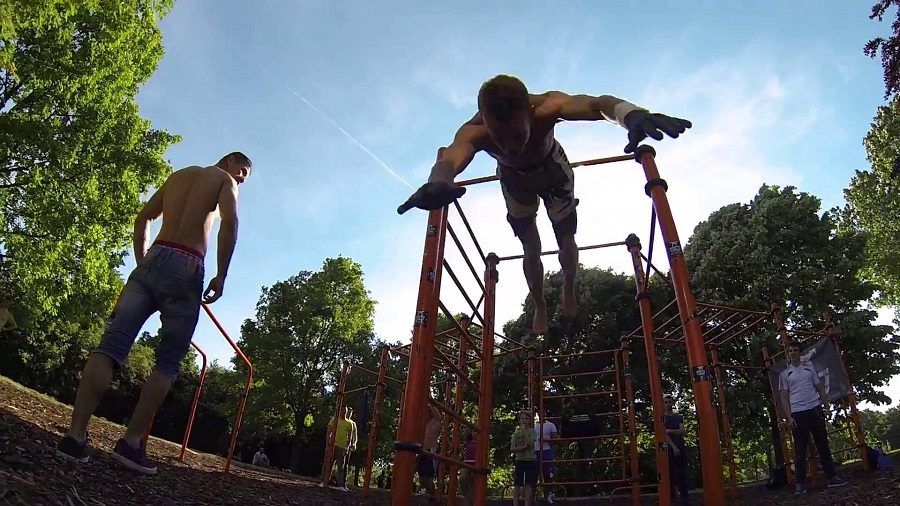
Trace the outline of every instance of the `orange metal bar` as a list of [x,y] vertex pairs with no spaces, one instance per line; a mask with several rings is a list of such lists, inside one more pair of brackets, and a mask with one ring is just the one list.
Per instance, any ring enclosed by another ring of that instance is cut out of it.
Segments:
[[[631,160],[634,158],[630,155],[621,155],[612,157],[600,158],[570,163],[571,168],[583,166],[598,165],[623,161]],[[495,175],[490,176],[480,177],[461,181],[454,183],[460,186],[467,186],[479,184],[487,182],[497,181],[499,177]]]
[[388,364],[388,356],[389,352],[388,348],[382,348],[380,357],[378,375],[374,402],[372,419],[368,436],[364,481],[363,496],[368,498],[371,484],[371,479],[375,448],[377,444],[380,421],[383,404],[384,392],[386,384],[385,380],[387,377],[386,372]]
[[738,492],[737,488],[736,473],[734,450],[731,428],[726,402],[724,377],[719,360],[718,351],[717,347],[710,347],[713,371],[715,376],[716,390],[718,398],[721,422],[722,424],[722,435],[726,448],[726,456],[728,464],[729,478],[729,494],[731,498],[736,498]]
[[446,259],[443,259],[443,265],[444,269],[456,286],[466,302],[468,303],[474,314],[483,325],[484,320],[477,307],[467,293],[464,287],[450,266]]
[[[620,246],[626,244],[622,241],[617,242],[605,243],[587,246],[578,247],[578,250],[581,251],[611,247]],[[501,261],[505,261],[525,258],[523,254],[519,254],[517,255],[506,256],[498,258]],[[548,250],[540,253],[541,256],[545,256],[549,255],[558,254],[560,250]]]
[[860,452],[860,458],[862,461],[864,469],[868,470],[872,470],[872,464],[869,460],[865,447],[866,442],[861,420],[857,408],[856,396],[853,388],[853,384],[847,372],[838,338],[838,333],[831,320],[830,316],[827,312],[823,314],[826,324],[826,333],[834,345],[838,356],[842,372],[848,379],[850,389],[847,398],[854,426],[854,430]]
[[[349,363],[346,362],[343,364],[341,376],[336,397],[336,407],[334,417],[334,428],[332,429],[329,422],[327,430],[326,452],[322,472],[322,487],[328,487],[330,483],[334,461],[335,442],[339,421],[344,415],[344,393],[350,369]],[[346,468],[344,471],[346,479]]]
[[544,399],[562,399],[575,398],[594,397],[606,395],[610,395],[620,393],[615,390],[609,391],[603,391],[589,392],[566,394],[545,395]]
[[207,304],[201,304],[211,320],[232,348],[247,367],[247,374],[245,378],[243,391],[235,419],[225,467],[225,473],[229,472],[244,413],[252,382],[253,372],[252,364],[243,352],[231,338],[226,331]]
[[493,410],[492,400],[494,357],[493,349],[494,343],[494,329],[496,286],[498,279],[497,265],[499,261],[496,254],[490,253],[487,257],[485,276],[486,296],[484,306],[484,325],[482,339],[482,348],[481,389],[482,394],[479,398],[476,464],[476,473],[474,477],[474,500],[476,505],[485,505],[487,501],[487,480],[489,469],[490,430]]
[[[468,354],[467,346],[469,342],[467,335],[471,321],[467,320],[458,335],[459,339],[458,373],[455,392],[455,400],[454,410],[458,413],[462,413],[464,405],[464,393],[461,387],[461,380],[464,376],[468,381],[467,352]],[[459,466],[451,461],[450,470],[450,475],[448,483],[448,506],[456,506],[458,493]],[[462,442],[460,428],[460,421],[454,418],[452,421],[452,447],[454,450],[453,456],[458,456]]]
[[470,236],[482,262],[486,264],[486,257],[480,244],[461,206],[457,200],[455,200],[454,205],[462,221]]
[[206,374],[207,368],[207,357],[205,353],[197,344],[192,341],[191,346],[202,356],[202,365],[199,377],[198,385],[195,391],[190,410],[188,419],[178,460],[183,462],[186,450],[188,446],[194,420]]
[[555,355],[543,356],[539,356],[540,360],[545,361],[550,361],[564,358],[579,357],[587,356],[592,355],[607,355],[611,354],[614,355],[619,351],[615,349],[609,349],[607,350],[600,350],[588,351],[577,353]]
[[[619,433],[626,434],[625,411],[625,407],[623,406],[622,379],[619,365],[621,353],[616,353],[613,359],[614,369],[616,370],[615,379],[617,410],[619,414],[618,418],[619,426]],[[624,480],[627,473],[626,451],[627,439],[623,437],[619,439],[621,466],[621,475]]]
[[690,367],[700,434],[700,456],[704,489],[703,493],[704,503],[708,506],[717,506],[725,503],[724,485],[721,471],[722,467],[721,449],[715,410],[711,400],[710,378],[702,333],[695,317],[696,311],[695,301],[690,288],[690,279],[676,227],[666,195],[666,190],[655,163],[653,149],[648,146],[639,146],[636,152],[636,158],[643,168],[648,182],[646,188],[653,202],[669,261],[676,296],[684,330],[688,363]]
[[[623,376],[625,387],[628,416],[628,427],[630,436],[629,440],[630,452],[630,477],[632,481],[632,506],[640,506],[640,476],[637,447],[638,443],[637,439],[638,437],[635,412],[633,384],[630,361],[630,349],[628,346],[628,341],[623,341],[623,350],[621,355],[623,362]],[[625,467],[623,462],[623,473]]]
[[667,506],[671,504],[670,479],[666,433],[663,418],[664,411],[662,386],[654,336],[653,314],[649,297],[641,253],[641,244],[639,238],[634,234],[630,234],[627,240],[633,266],[635,283],[637,292],[636,297],[641,315],[643,338],[647,363],[648,376],[652,410],[656,469],[659,482],[658,502],[660,506]]
[[452,228],[448,224],[448,233],[453,240],[470,271],[478,284],[482,292],[484,291],[484,287],[483,282],[477,271],[466,253],[462,244]]
[[409,358],[408,374],[395,446],[394,467],[394,479],[392,483],[391,496],[393,506],[409,506],[412,502],[414,490],[413,483],[417,453],[421,451],[425,427],[426,404],[430,396],[430,379],[432,374],[436,323],[438,319],[438,306],[447,220],[447,207],[429,212],[414,325],[414,329]]
[[550,374],[545,376],[544,379],[546,380],[562,378],[567,378],[589,376],[596,376],[616,373],[616,369],[606,369],[602,370],[594,371],[578,372],[558,374]]
[[[438,468],[436,486],[436,497],[439,503],[443,502],[444,490],[444,482],[447,472],[447,463],[445,459],[449,458],[451,453],[450,442],[450,418],[448,414],[444,413],[442,418],[441,427],[441,437],[438,452],[444,459],[438,460]],[[449,404],[450,402],[453,385],[449,380],[445,383],[444,399],[444,403]]]

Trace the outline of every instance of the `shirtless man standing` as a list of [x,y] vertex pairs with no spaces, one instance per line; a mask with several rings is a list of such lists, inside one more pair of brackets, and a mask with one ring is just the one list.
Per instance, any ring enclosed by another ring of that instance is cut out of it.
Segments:
[[[173,173],[142,208],[135,221],[133,245],[137,265],[123,288],[99,346],[89,358],[82,373],[69,430],[57,447],[57,454],[77,462],[87,462],[89,458],[86,446],[88,424],[112,378],[114,371],[122,366],[142,325],[156,311],[160,312],[162,340],[156,350],[155,370],[146,382],[124,435],[116,444],[112,456],[127,468],[146,474],[156,474],[156,465],[147,458],[141,439],[151,426],[155,413],[164,400],[179,369],[180,362],[187,353],[198,318],[201,302],[212,303],[221,297],[237,238],[238,226],[237,207],[238,187],[250,174],[251,162],[243,153],[235,152],[222,158],[216,165],[209,167],[191,166]],[[203,293],[204,260],[209,232],[217,213],[221,219],[217,250],[217,273]],[[152,246],[147,251],[146,238],[149,222],[163,215],[161,229]]]
[[574,175],[564,152],[554,135],[554,126],[561,120],[608,120],[628,129],[627,153],[633,152],[647,136],[661,141],[664,132],[674,139],[692,125],[689,121],[650,112],[613,96],[569,95],[555,90],[539,95],[529,94],[524,84],[514,76],[498,75],[483,84],[478,95],[478,113],[458,130],[451,145],[439,151],[439,159],[432,169],[428,182],[420,187],[397,211],[402,214],[413,207],[428,210],[439,209],[465,194],[465,188],[454,184],[454,178],[468,166],[477,152],[484,151],[497,160],[497,170],[508,213],[507,219],[524,249],[523,269],[535,307],[532,332],[537,335],[546,333],[548,326],[547,310],[543,294],[543,266],[540,258],[541,242],[535,222],[540,197],[544,202],[559,246],[559,259],[564,276],[563,317],[574,317],[577,311],[574,282],[579,252],[574,237],[577,224],[574,193]]

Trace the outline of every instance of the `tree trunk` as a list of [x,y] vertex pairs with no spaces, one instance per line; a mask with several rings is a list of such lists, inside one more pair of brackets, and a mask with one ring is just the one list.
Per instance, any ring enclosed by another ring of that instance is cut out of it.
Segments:
[[306,414],[304,413],[295,413],[295,424],[291,455],[290,466],[292,473],[298,474],[302,471],[300,470],[301,454],[302,436]]

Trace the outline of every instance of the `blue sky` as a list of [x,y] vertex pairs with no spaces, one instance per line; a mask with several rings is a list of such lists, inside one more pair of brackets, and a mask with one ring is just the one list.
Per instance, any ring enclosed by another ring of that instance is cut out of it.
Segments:
[[[221,1],[178,2],[161,24],[167,56],[137,97],[142,112],[154,125],[185,137],[166,154],[174,167],[213,164],[222,154],[239,148],[254,160],[254,174],[240,190],[241,232],[225,294],[213,308],[236,339],[242,320],[253,315],[260,289],[304,269],[317,270],[325,257],[346,255],[361,263],[377,306],[376,330],[383,339],[407,339],[412,322],[425,219],[424,212],[396,216],[395,209],[410,193],[427,175],[437,147],[448,143],[459,124],[473,115],[478,85],[498,72],[519,75],[534,93],[554,89],[575,93],[612,94],[657,111],[691,119],[696,126],[680,140],[658,143],[658,166],[671,185],[669,195],[683,242],[697,223],[724,204],[749,200],[761,184],[795,185],[822,198],[826,207],[837,205],[854,170],[868,167],[861,142],[877,106],[883,103],[880,63],[861,54],[866,39],[889,32],[889,25],[868,20],[869,2],[744,2],[740,1],[636,2],[445,2]],[[647,241],[649,207],[638,165],[630,163],[578,170],[580,244],[615,241],[634,231]],[[507,226],[498,187],[484,184],[462,200],[486,249],[503,254],[517,253],[518,245]],[[608,123],[560,125],[557,134],[572,160],[617,155],[625,144],[625,131]],[[514,319],[526,292],[518,266],[504,265],[498,296],[498,320]],[[195,338],[215,359],[228,360],[231,351],[203,318]],[[582,263],[628,270],[628,255],[618,250],[583,255]],[[493,173],[491,159],[481,154],[465,174],[471,177]],[[545,216],[538,220],[545,239],[553,238]],[[207,273],[214,275],[214,247],[210,248]],[[462,309],[461,298],[447,295],[452,307]],[[890,392],[900,398],[900,381],[895,381]],[[551,258],[545,268],[558,269]]]

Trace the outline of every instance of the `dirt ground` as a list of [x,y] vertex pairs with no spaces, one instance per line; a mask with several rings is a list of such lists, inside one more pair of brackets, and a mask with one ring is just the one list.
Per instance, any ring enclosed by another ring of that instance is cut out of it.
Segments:
[[[53,448],[67,426],[71,411],[69,407],[0,377],[0,504],[23,505],[202,505],[385,505],[389,503],[387,492],[373,489],[371,498],[364,498],[360,491],[343,492],[322,488],[312,479],[234,464],[231,473],[224,474],[224,458],[206,454],[188,453],[183,463],[176,460],[181,446],[153,438],[148,445],[149,454],[160,466],[156,476],[140,476],[121,467],[110,458],[110,450],[123,431],[122,427],[101,419],[91,423],[90,436],[93,453],[90,463],[78,465],[56,457]],[[833,491],[817,490],[798,500],[788,489],[772,492],[759,487],[742,489],[740,498],[727,502],[736,505],[823,505],[860,506],[900,505],[900,475],[896,470],[871,473],[858,470],[843,470],[851,485]],[[628,504],[626,499],[587,498],[573,501],[557,500],[557,504],[590,505]],[[642,502],[654,505],[656,497],[648,496]],[[511,504],[510,501],[491,500],[491,505]],[[694,504],[703,504],[699,494]],[[426,504],[420,496],[417,502]]]

